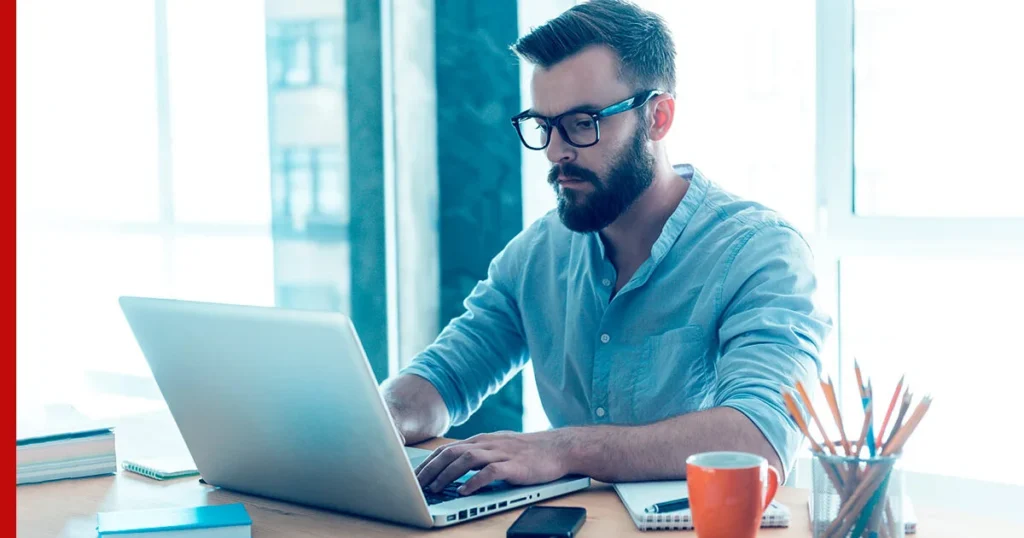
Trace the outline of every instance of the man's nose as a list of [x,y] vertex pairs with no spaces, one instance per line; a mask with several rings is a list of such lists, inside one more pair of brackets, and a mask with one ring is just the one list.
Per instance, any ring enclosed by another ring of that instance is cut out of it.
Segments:
[[574,161],[576,157],[576,149],[565,141],[558,129],[552,128],[550,134],[550,140],[546,150],[547,159],[554,164],[561,164]]

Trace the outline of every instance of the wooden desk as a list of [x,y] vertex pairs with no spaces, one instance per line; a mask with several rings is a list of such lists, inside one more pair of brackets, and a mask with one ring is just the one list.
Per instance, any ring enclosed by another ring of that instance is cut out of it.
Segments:
[[[162,482],[121,471],[118,475],[17,486],[17,528],[19,537],[46,537],[95,538],[96,512],[118,510],[175,507],[243,502],[253,520],[253,536],[259,538],[279,537],[396,536],[501,537],[522,510],[510,511],[441,530],[421,530],[224,491],[200,484],[195,477]],[[589,517],[578,536],[584,538],[675,535],[696,536],[691,532],[640,532],[635,527],[612,488],[596,482],[589,490],[540,503],[544,505],[584,506]],[[1013,523],[978,519],[970,516],[930,511],[925,507],[918,507],[920,538],[955,537],[1024,537],[1024,527]],[[791,528],[762,530],[759,536],[781,538],[810,537],[805,490],[781,488],[777,498],[794,512]],[[160,436],[124,425],[117,428],[118,457],[141,455],[140,446],[173,446],[175,441],[155,442]],[[148,418],[156,423],[168,418]],[[166,424],[159,430],[167,435]],[[436,446],[436,441],[423,446]]]

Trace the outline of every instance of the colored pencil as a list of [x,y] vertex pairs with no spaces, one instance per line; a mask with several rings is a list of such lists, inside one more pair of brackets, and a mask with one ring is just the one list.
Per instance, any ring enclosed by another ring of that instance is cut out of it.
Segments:
[[889,456],[895,453],[900,452],[903,446],[917,427],[930,407],[932,399],[930,395],[925,395],[918,404],[913,413],[907,420],[906,424],[901,427],[899,431],[895,432],[886,448],[882,453],[883,456]]
[[837,455],[833,444],[828,437],[823,426],[816,413],[811,403],[810,398],[801,381],[796,381],[796,388],[810,416],[818,428],[819,432],[821,433],[824,445],[832,455]]
[[876,446],[881,447],[884,433],[900,395],[904,381],[905,376],[901,376],[897,384],[882,422],[876,438]]
[[799,407],[796,403],[791,394],[789,394],[786,388],[783,388],[782,395],[787,408],[801,431],[808,439],[812,445],[812,449],[816,452],[823,452],[820,445],[818,444],[810,433],[807,424],[799,410]]
[[892,438],[896,431],[898,431],[902,425],[904,419],[912,401],[912,394],[909,385],[904,394],[896,420],[885,444],[888,446],[891,442]]
[[862,399],[866,397],[865,388],[859,364],[855,358],[854,365],[856,377],[859,393]]
[[871,414],[869,409],[865,414],[860,436],[854,447],[854,457],[860,457],[860,453],[866,441],[871,420]]
[[852,452],[851,445],[846,435],[840,411],[838,405],[834,387],[831,377],[829,375],[827,386],[825,381],[821,381],[822,389],[825,395],[826,399],[838,428],[842,445],[847,456],[851,456]]

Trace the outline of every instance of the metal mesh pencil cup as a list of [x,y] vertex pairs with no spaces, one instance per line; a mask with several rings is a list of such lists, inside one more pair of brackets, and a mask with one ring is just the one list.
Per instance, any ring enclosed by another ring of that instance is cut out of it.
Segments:
[[814,538],[904,538],[903,506],[904,478],[898,454],[886,457],[862,458],[849,456],[814,453],[812,463],[812,488],[810,500],[811,525]]

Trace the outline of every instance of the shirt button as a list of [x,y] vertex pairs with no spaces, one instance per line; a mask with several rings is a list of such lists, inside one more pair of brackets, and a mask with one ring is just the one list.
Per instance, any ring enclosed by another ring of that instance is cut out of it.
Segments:
[[602,334],[600,337],[601,342],[604,343],[608,343],[610,340],[610,336],[607,334]]
[[606,287],[611,285],[611,283],[610,279],[606,279],[608,278],[602,280],[602,285],[606,286]]
[[598,417],[602,417],[605,415],[605,411],[603,407],[598,407],[595,411],[595,412]]

